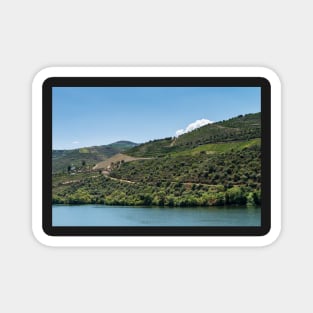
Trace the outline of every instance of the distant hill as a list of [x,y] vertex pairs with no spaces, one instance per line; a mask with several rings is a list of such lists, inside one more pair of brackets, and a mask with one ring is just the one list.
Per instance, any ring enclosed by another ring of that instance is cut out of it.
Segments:
[[52,173],[61,172],[66,172],[68,167],[68,166],[77,167],[81,167],[84,161],[86,166],[92,167],[96,164],[109,158],[121,152],[124,152],[130,148],[134,147],[138,144],[128,141],[120,141],[107,145],[95,146],[69,150],[52,150]]
[[139,144],[129,141],[119,141],[106,145],[107,147],[111,147],[119,149],[122,151],[122,150],[126,151],[125,150],[136,146]]

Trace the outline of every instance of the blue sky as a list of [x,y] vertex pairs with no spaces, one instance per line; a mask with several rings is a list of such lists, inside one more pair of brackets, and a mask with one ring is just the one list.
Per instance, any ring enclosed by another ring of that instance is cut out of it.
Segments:
[[174,136],[177,130],[184,129],[190,124],[198,120],[205,119],[215,122],[242,114],[261,112],[260,87],[126,87],[53,87],[53,149],[72,149],[81,147],[107,144],[121,140],[127,140],[140,143],[155,139]]

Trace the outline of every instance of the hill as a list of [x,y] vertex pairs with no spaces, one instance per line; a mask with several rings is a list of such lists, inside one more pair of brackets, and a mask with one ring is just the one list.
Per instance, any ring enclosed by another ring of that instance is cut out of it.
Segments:
[[121,152],[127,151],[128,149],[133,147],[138,144],[128,141],[120,141],[107,145],[95,146],[69,150],[52,150],[52,173],[63,172],[67,172],[69,166],[73,168],[81,167],[83,164],[87,166],[92,167],[96,164],[109,158]]
[[206,125],[188,133],[186,133],[176,138],[169,137],[164,139],[154,140],[137,146],[127,151],[127,154],[138,157],[149,157],[191,149],[201,145],[212,143],[227,143],[241,140],[242,141],[261,137],[261,116],[259,112],[254,114],[241,115],[228,120]]
[[[261,199],[261,160],[260,113],[238,116],[229,120],[207,125],[174,139],[170,137],[152,141],[130,148],[125,152],[116,154],[97,164],[93,170],[89,167],[82,167],[80,171],[53,175],[53,203],[98,203],[124,205],[195,206],[226,205],[260,205]],[[111,145],[110,149],[117,149]]]

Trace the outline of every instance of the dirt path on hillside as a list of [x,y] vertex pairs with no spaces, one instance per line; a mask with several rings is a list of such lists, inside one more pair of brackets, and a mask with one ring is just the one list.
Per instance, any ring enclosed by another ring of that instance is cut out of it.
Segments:
[[[141,182],[126,180],[124,179],[120,179],[116,178],[110,176],[108,171],[102,171],[102,174],[106,177],[110,179],[115,181],[128,183],[133,184],[139,183]],[[215,185],[202,183],[186,182],[182,182],[182,184],[190,188],[193,186],[191,185],[198,185],[212,187],[217,186]],[[179,183],[177,182],[169,182],[172,183]],[[168,182],[166,181],[165,181],[163,182]]]
[[171,142],[170,147],[174,146],[174,144],[175,144],[178,137],[175,137],[173,141]]
[[[127,180],[125,179],[121,179],[115,178],[110,176],[110,172],[108,171],[101,171],[102,175],[114,181],[131,184],[137,184],[141,182]],[[191,189],[192,185],[200,185],[204,186],[213,187],[217,185],[215,185],[202,183],[188,182],[182,182],[183,185]],[[56,185],[68,185],[72,184],[79,183],[84,180],[70,180],[68,181],[62,182]],[[98,175],[94,175],[90,177],[93,178],[98,177]],[[179,183],[177,182],[169,182],[172,183]],[[164,181],[162,182],[166,182],[168,181]],[[236,184],[239,185],[241,184]]]

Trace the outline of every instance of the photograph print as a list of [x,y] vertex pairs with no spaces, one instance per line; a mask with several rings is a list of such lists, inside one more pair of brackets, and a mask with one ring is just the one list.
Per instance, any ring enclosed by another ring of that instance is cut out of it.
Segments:
[[257,227],[261,226],[261,87],[52,87],[52,226],[160,226]]

